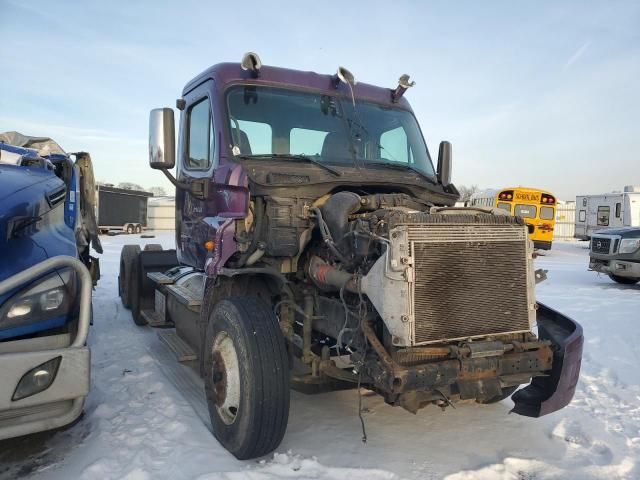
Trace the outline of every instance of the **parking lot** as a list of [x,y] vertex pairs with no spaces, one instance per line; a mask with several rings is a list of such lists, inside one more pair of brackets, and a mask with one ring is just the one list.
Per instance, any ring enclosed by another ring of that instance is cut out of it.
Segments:
[[289,427],[277,454],[258,461],[240,462],[223,449],[209,432],[208,417],[199,379],[188,368],[173,362],[151,327],[136,327],[117,296],[117,274],[120,248],[127,242],[161,242],[166,248],[173,245],[173,233],[159,233],[155,239],[142,240],[135,236],[104,237],[105,253],[102,257],[102,277],[93,298],[95,318],[90,337],[92,352],[92,387],[82,419],[68,429],[0,444],[0,476],[57,479],[82,478],[186,478],[270,479],[274,478],[459,479],[639,478],[640,447],[640,287],[623,286],[587,270],[588,252],[584,243],[559,243],[536,262],[538,268],[549,269],[548,280],[536,287],[539,300],[581,322],[586,334],[581,380],[571,406],[538,420],[509,414],[511,400],[492,405],[463,404],[443,412],[433,406],[414,415],[386,405],[376,396],[363,396],[368,443],[362,444],[356,390],[309,396],[293,392]]

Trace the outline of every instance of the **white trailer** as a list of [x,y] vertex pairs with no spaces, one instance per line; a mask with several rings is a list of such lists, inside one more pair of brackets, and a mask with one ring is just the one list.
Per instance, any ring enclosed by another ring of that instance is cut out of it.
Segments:
[[640,186],[625,186],[623,192],[616,192],[598,195],[585,195],[576,197],[575,237],[583,240],[590,239],[592,233],[598,230],[631,226],[640,228]]
[[481,207],[492,208],[496,207],[496,197],[500,190],[494,189],[486,189],[481,191],[480,191],[473,194],[465,206],[474,206]]

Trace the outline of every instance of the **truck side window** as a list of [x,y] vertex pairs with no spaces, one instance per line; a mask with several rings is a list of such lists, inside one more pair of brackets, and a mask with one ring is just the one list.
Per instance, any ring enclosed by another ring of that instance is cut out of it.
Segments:
[[610,212],[610,207],[608,206],[599,206],[597,212],[597,225],[600,226],[608,226],[609,224]]
[[211,164],[214,151],[214,138],[211,114],[210,103],[208,98],[204,98],[190,108],[188,120],[188,154],[185,160],[186,168],[197,170],[207,170]]
[[579,213],[579,221],[581,222],[585,222],[586,220],[586,211],[584,210],[580,210]]
[[615,216],[616,218],[620,218],[621,216],[621,203],[616,203],[615,208]]

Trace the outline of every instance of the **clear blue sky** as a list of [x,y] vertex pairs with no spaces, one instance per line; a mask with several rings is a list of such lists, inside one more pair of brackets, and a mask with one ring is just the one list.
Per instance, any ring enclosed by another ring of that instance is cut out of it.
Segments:
[[640,1],[495,2],[378,2],[374,1],[278,2],[195,2],[131,1],[85,2],[0,0],[0,131],[17,130],[25,134],[55,137],[67,151],[86,150],[93,154],[97,179],[114,183],[132,181],[147,187],[167,184],[161,173],[147,168],[147,138],[148,110],[160,106],[173,106],[185,82],[210,65],[222,61],[238,61],[246,50],[258,51],[264,63],[332,74],[338,65],[345,65],[363,82],[393,87],[401,73],[409,73],[417,84],[408,94],[434,156],[440,139],[450,140],[454,147],[454,181],[459,184],[498,187],[521,184],[545,188],[568,200],[576,195],[621,189],[624,184],[640,184]]

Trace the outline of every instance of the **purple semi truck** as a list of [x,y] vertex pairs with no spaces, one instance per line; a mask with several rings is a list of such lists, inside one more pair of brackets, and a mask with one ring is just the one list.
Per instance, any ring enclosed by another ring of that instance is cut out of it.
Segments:
[[446,408],[463,399],[492,404],[513,395],[513,412],[535,418],[563,408],[571,401],[579,375],[583,338],[580,325],[536,301],[533,249],[522,220],[497,210],[452,207],[459,195],[451,180],[451,145],[441,142],[435,167],[405,93],[413,84],[405,74],[392,90],[360,83],[343,67],[333,76],[266,66],[251,52],[238,63],[216,64],[188,82],[175,106],[181,111],[176,156],[173,109],[163,108],[150,112],[150,167],[161,170],[176,187],[176,251],[127,245],[122,249],[119,279],[120,295],[137,324],[163,328],[160,334],[181,360],[202,375],[214,436],[239,459],[255,458],[276,449],[284,436],[289,414],[289,388],[310,393],[361,387],[377,392],[386,402],[414,413],[428,404]]

